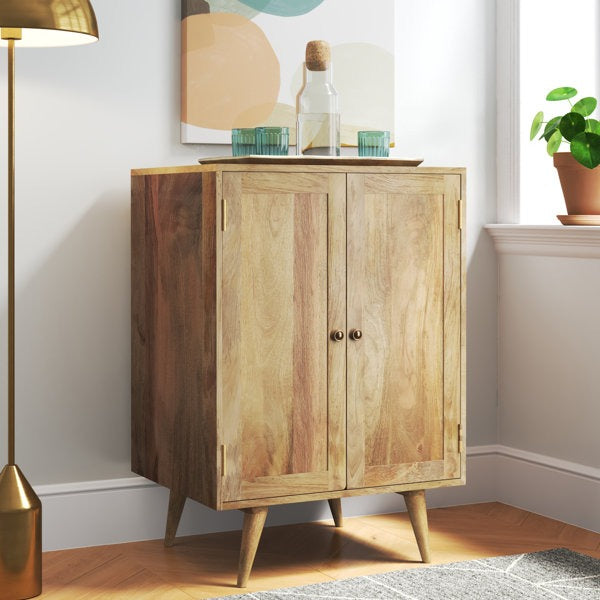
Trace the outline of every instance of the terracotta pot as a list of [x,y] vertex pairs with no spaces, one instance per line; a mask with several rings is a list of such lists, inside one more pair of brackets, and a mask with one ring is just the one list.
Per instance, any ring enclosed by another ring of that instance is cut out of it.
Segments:
[[570,152],[556,152],[553,157],[554,165],[557,169],[567,209],[568,215],[600,215],[600,166],[593,169],[588,169],[576,161]]

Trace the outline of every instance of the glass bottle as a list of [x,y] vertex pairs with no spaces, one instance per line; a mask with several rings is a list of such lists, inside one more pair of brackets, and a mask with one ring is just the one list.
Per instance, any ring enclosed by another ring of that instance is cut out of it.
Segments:
[[332,71],[329,46],[327,42],[321,41],[310,41],[306,47],[306,61],[304,65],[305,82],[298,99],[297,130],[297,155],[326,156],[340,156],[340,123],[339,98],[332,82]]

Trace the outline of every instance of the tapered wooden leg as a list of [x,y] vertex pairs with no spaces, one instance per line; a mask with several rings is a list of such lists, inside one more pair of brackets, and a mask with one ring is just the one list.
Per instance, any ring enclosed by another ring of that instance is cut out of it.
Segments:
[[424,490],[418,490],[401,493],[404,497],[408,512],[421,556],[423,562],[427,563],[431,562],[428,527],[426,503]]
[[187,497],[172,490],[171,489],[170,493],[164,544],[167,548],[173,546],[177,530],[185,503]]
[[336,527],[343,527],[343,518],[341,500],[340,498],[334,498],[328,500],[330,508],[334,521]]
[[239,587],[246,587],[254,561],[257,549],[268,511],[268,507],[257,507],[253,508],[243,509],[244,516],[237,585]]

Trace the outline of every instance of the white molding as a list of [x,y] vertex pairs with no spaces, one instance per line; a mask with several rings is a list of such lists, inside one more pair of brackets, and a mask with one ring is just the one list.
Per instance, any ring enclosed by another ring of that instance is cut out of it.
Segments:
[[488,456],[498,454],[499,450],[502,447],[498,445],[482,445],[476,446],[467,447],[467,457],[484,456]]
[[534,465],[548,467],[555,471],[577,476],[589,479],[600,484],[600,468],[597,468],[552,457],[501,445],[498,445],[496,451],[498,455],[505,457],[511,458]]
[[514,254],[534,256],[544,256],[582,258],[600,258],[600,226],[524,225],[493,224],[484,226],[493,239],[496,250],[499,254]]
[[497,220],[501,223],[518,223],[520,219],[520,0],[497,0],[496,6],[497,98],[497,138],[496,142],[497,158]]
[[473,447],[473,455],[494,455],[495,500],[600,533],[600,468],[564,460],[503,445]]
[[[600,532],[600,469],[500,445],[467,447],[467,485],[427,491],[428,506],[433,507],[500,501]],[[52,550],[162,538],[169,496],[166,489],[140,477],[130,477],[120,479],[34,486],[43,503],[43,550]],[[187,502],[177,535],[189,535],[239,529],[242,524],[240,511],[216,512],[195,502]],[[276,525],[330,519],[329,509],[324,501],[271,507],[267,525]],[[404,508],[396,493],[344,499],[344,513],[349,516],[395,512]]]
[[593,467],[572,462],[557,458],[499,444],[475,446],[467,448],[467,456],[471,457],[495,455],[519,460],[534,465],[548,467],[557,471],[590,479],[596,482],[600,483],[600,468]]
[[[168,490],[140,477],[130,477],[120,479],[34,486],[43,506],[43,547],[45,551],[161,538],[164,534],[168,502]],[[468,485],[428,491],[428,506],[436,507],[494,501],[495,497],[494,456],[477,453],[471,457],[473,449],[468,449]],[[192,501],[187,501],[177,535],[182,536],[240,529],[242,520],[240,510],[217,512]],[[324,520],[331,518],[327,502],[319,501],[270,507],[267,526]],[[343,499],[344,514],[348,516],[389,513],[404,510],[401,497],[396,494],[383,494]]]
[[497,500],[504,503],[514,506],[589,530],[600,532],[600,469],[590,467],[518,450],[505,448],[497,455],[495,471],[497,483]]
[[134,489],[148,487],[159,487],[155,483],[145,478],[138,476],[133,477],[113,479],[109,480],[87,481],[73,482],[75,483],[50,484],[35,486],[36,493],[40,498],[54,496],[69,494],[69,495],[76,494],[93,492],[110,491],[122,489]]

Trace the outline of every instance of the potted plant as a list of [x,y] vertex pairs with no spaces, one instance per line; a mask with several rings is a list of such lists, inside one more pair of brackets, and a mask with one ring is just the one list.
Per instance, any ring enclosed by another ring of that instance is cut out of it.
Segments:
[[[548,93],[546,100],[554,102],[569,101],[570,111],[545,121],[542,110],[536,114],[531,125],[530,140],[534,139],[545,125],[539,140],[546,140],[548,154],[553,157],[554,165],[557,169],[567,209],[568,215],[600,215],[600,140],[600,121],[591,117],[597,106],[597,100],[592,97],[585,97],[573,103],[572,99],[578,94],[577,90],[571,87],[559,87]],[[558,152],[562,144],[570,144],[569,151]],[[561,219],[562,223],[575,224],[573,219]]]

